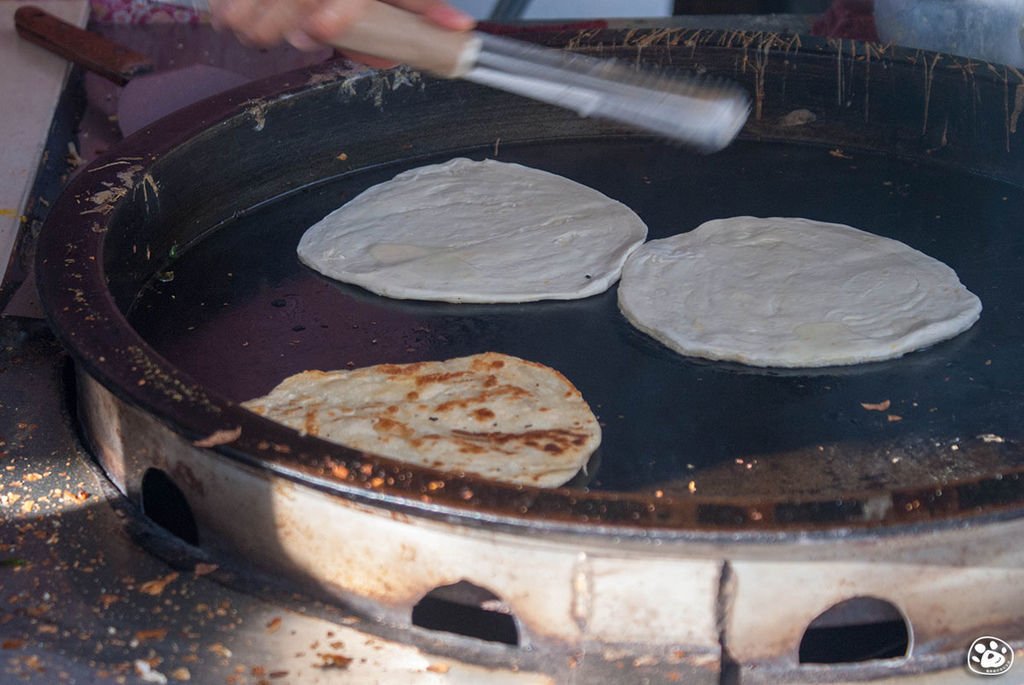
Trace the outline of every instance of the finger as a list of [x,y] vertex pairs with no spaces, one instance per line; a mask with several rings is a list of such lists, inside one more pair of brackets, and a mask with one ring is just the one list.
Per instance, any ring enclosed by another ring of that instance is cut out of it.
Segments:
[[211,11],[219,24],[234,30],[244,28],[247,19],[255,10],[258,0],[210,0]]
[[315,40],[327,42],[341,34],[364,14],[371,0],[327,0],[320,4],[318,8],[307,17],[301,28],[308,35]]
[[223,29],[225,25],[222,16],[224,0],[209,0],[209,16],[211,25],[215,30],[219,31]]
[[308,10],[305,2],[279,1],[266,3],[261,6],[262,11],[257,14],[252,22],[245,30],[249,38],[256,44],[262,46],[269,46],[277,44],[284,38],[285,34],[293,30],[299,23]]
[[322,47],[322,44],[314,40],[302,30],[293,29],[285,34],[285,40],[295,48],[301,51],[308,52],[315,51]]
[[223,25],[234,31],[240,42],[246,45],[251,45],[255,43],[256,39],[251,30],[266,10],[262,9],[268,0],[222,0],[218,5],[218,15]]
[[390,4],[420,15],[441,27],[453,30],[469,30],[475,26],[475,19],[470,15],[450,5],[443,0],[385,0]]

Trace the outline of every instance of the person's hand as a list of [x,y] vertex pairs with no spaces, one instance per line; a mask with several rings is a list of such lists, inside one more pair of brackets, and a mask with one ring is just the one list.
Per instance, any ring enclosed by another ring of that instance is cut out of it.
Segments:
[[[232,30],[245,42],[259,46],[270,46],[285,40],[300,49],[313,49],[339,35],[360,18],[372,0],[210,0],[210,6],[215,24]],[[442,0],[383,0],[390,4],[420,15],[440,27],[455,30],[468,30],[474,26],[473,18]]]

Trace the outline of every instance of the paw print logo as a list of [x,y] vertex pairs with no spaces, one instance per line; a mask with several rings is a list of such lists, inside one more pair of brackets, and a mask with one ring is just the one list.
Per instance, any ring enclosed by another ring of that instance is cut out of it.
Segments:
[[1009,644],[1001,639],[990,636],[984,636],[976,639],[972,644],[968,652],[967,663],[969,670],[980,675],[996,676],[1006,673],[1013,665],[1014,653]]

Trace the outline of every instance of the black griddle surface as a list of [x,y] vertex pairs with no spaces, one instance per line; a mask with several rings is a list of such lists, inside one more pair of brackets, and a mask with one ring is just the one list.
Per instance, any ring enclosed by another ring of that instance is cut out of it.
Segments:
[[[514,305],[462,305],[392,300],[328,280],[299,263],[294,248],[306,228],[363,190],[408,168],[451,158],[422,158],[355,172],[258,206],[191,247],[182,245],[161,276],[142,292],[129,314],[132,325],[160,354],[201,383],[238,402],[263,394],[287,376],[300,371],[443,359],[494,350],[547,364],[563,372],[582,392],[603,424],[605,438],[586,485],[594,490],[696,490],[701,494],[841,496],[843,492],[902,488],[984,475],[1006,467],[1011,454],[995,447],[1020,437],[1024,423],[1024,397],[1019,388],[1024,331],[1024,241],[1015,217],[1024,215],[1024,193],[1017,187],[952,168],[855,150],[836,150],[810,145],[740,142],[714,156],[700,156],[660,142],[631,138],[541,143],[465,150],[464,156],[521,163],[567,176],[627,204],[650,226],[650,240],[688,231],[707,220],[738,215],[803,217],[847,224],[901,241],[951,266],[985,306],[979,323],[958,338],[892,361],[805,371],[760,369],[681,357],[633,328],[618,312],[615,289],[585,300]],[[868,411],[860,403],[891,402],[887,411]]]

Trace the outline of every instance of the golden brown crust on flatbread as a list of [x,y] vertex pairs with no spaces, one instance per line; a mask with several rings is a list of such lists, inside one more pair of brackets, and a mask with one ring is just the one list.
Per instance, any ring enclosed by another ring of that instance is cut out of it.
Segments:
[[600,443],[601,435],[599,424],[578,390],[560,373],[544,365],[501,354],[488,353],[438,362],[386,364],[348,371],[307,371],[288,378],[266,396],[243,403],[247,408],[302,432],[376,454],[429,467],[474,474],[502,481],[552,487],[565,483],[577,473]]

